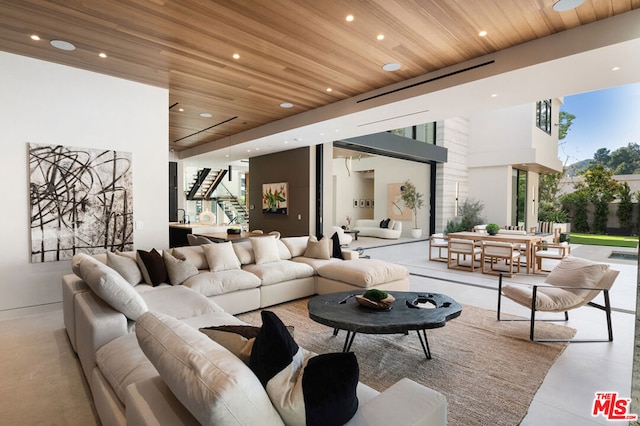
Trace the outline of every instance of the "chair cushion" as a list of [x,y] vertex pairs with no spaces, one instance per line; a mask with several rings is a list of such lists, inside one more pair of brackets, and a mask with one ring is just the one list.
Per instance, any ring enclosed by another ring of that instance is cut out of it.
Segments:
[[[589,260],[571,256],[568,256],[561,261],[549,274],[545,279],[545,283],[560,286],[566,286],[586,288],[597,288],[600,281],[608,270],[609,266],[605,264],[593,262]],[[586,297],[590,290],[578,289],[565,289],[581,297]]]
[[252,372],[241,360],[197,330],[173,318],[160,314],[149,312],[139,318],[136,327],[136,335],[141,348],[178,400],[203,424],[265,424],[282,425],[282,421],[256,376]]
[[327,425],[340,425],[346,423],[356,413],[358,406],[356,390],[358,384],[359,370],[354,353],[334,353],[314,356],[308,351],[298,346],[282,322],[272,311],[261,311],[263,325],[255,340],[250,359],[250,366],[265,388],[271,400],[286,424]]
[[[561,312],[581,305],[585,302],[583,298],[563,289],[548,287],[538,287],[536,306],[536,310],[555,312]],[[502,289],[503,294],[510,299],[522,305],[530,308],[533,292],[532,287],[528,286],[509,285],[505,285]]]

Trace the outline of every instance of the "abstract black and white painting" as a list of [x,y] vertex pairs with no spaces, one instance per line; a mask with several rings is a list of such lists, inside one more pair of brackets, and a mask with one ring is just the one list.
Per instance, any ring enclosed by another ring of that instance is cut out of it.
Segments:
[[117,250],[133,250],[133,238],[132,153],[55,145],[29,144],[31,227],[31,261],[35,263],[71,259],[75,253],[94,254]]

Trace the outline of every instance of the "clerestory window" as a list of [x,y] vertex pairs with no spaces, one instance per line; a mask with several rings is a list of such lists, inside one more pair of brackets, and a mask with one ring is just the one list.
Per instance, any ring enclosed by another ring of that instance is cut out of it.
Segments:
[[550,135],[551,133],[551,98],[546,100],[538,101],[536,105],[536,126]]

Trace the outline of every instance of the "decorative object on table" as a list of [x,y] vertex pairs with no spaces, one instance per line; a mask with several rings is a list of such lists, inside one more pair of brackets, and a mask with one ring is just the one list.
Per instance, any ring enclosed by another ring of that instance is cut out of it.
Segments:
[[28,147],[29,153],[29,181],[31,228],[30,260],[35,263],[53,261],[69,260],[77,253],[104,253],[108,251],[131,251],[134,243],[132,153],[101,149],[71,147],[59,145],[44,145],[30,143]]
[[486,232],[490,235],[496,235],[498,232],[500,228],[497,224],[493,223],[490,223],[486,225]]
[[347,224],[344,229],[346,230],[350,230],[351,218],[348,214],[346,217],[346,220]]
[[372,289],[367,291],[362,295],[356,295],[355,297],[358,303],[363,306],[375,309],[384,310],[389,310],[393,306],[391,306],[395,299],[393,296],[381,290],[377,289]]
[[424,205],[423,194],[419,193],[414,184],[410,180],[406,180],[401,187],[401,198],[406,208],[410,210],[413,214],[414,222],[414,227],[411,232],[412,238],[419,238],[422,234],[422,230],[418,226],[418,212],[422,207]]
[[228,228],[226,232],[227,232],[228,235],[237,235],[241,234],[241,228]]
[[264,214],[288,214],[288,182],[282,182],[278,183],[262,184],[262,209]]

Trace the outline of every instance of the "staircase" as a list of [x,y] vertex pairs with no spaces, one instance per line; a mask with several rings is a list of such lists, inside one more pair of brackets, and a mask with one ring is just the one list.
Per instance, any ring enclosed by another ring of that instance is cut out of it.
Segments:
[[207,200],[214,201],[224,212],[228,218],[230,223],[247,223],[249,219],[249,214],[244,204],[221,183],[227,173],[227,169],[222,169],[218,171],[213,171],[209,168],[203,168],[198,170],[186,194],[187,200]]

